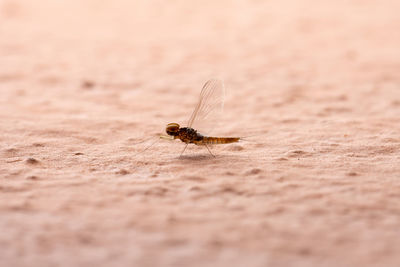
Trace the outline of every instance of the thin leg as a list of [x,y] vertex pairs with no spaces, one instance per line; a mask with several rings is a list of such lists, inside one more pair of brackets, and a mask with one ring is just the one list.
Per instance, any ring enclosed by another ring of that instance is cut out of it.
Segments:
[[207,144],[205,144],[206,147],[211,155],[215,158],[216,157],[211,151]]
[[179,157],[181,157],[186,149],[188,145],[187,143],[184,148]]

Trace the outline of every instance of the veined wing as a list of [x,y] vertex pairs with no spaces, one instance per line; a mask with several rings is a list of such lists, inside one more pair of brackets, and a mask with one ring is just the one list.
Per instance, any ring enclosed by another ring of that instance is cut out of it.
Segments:
[[213,79],[206,82],[201,91],[199,100],[188,122],[188,126],[198,131],[203,134],[210,134],[218,122],[222,113],[225,95],[225,91],[223,82],[217,79]]

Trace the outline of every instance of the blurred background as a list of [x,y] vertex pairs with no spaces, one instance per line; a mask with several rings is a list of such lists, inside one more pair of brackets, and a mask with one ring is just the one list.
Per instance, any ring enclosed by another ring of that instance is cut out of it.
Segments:
[[[35,1],[1,0],[2,29],[2,42],[6,44],[19,41],[29,42],[32,54],[43,57],[56,54],[63,44],[65,59],[74,56],[75,60],[101,71],[108,64],[117,64],[122,69],[147,71],[143,66],[150,62],[156,70],[164,74],[167,69],[173,73],[172,62],[176,69],[184,65],[188,71],[196,71],[225,74],[227,66],[244,69],[243,60],[255,62],[254,70],[262,67],[265,75],[271,62],[297,62],[316,53],[320,55],[317,61],[326,60],[325,64],[319,63],[327,68],[331,60],[346,59],[350,62],[366,63],[374,56],[387,57],[396,51],[387,38],[398,34],[395,15],[398,5],[397,1],[329,1],[316,1],[308,0],[282,1],[278,4],[274,1],[201,1],[171,1],[167,3],[163,1]],[[370,53],[362,53],[362,46],[370,45]],[[98,55],[102,56],[103,64],[97,64]],[[376,23],[369,23],[372,14]],[[210,61],[216,65],[210,71],[210,66]],[[312,51],[311,47],[325,48]],[[127,54],[124,58],[116,56],[121,54]],[[132,69],[132,61],[138,69]],[[2,56],[6,56],[4,47]]]
[[[227,81],[228,96],[246,101],[241,106],[251,106],[255,100],[244,96],[254,93],[255,87],[260,96],[276,100],[265,105],[279,104],[283,95],[294,95],[302,90],[328,90],[340,83],[340,90],[350,91],[354,86],[364,86],[367,91],[381,83],[391,83],[388,90],[397,90],[399,78],[399,19],[397,15],[400,5],[399,1],[315,1],[311,0],[269,1],[139,1],[98,1],[0,0],[0,27],[1,87],[7,82],[16,81],[11,86],[15,89],[24,91],[25,96],[30,97],[30,90],[17,87],[22,77],[41,84],[43,94],[62,89],[64,97],[85,97],[79,87],[89,88],[96,86],[107,97],[105,101],[118,101],[121,108],[130,108],[133,103],[140,106],[148,97],[143,91],[152,90],[158,92],[176,88],[174,97],[178,103],[187,102],[187,108],[192,107],[196,100],[189,101],[177,92],[189,92],[196,96],[202,84],[211,77],[219,77]],[[368,84],[362,83],[368,76]],[[141,106],[144,113],[148,107]],[[66,93],[71,90],[76,93]],[[112,94],[118,91],[118,96]]]

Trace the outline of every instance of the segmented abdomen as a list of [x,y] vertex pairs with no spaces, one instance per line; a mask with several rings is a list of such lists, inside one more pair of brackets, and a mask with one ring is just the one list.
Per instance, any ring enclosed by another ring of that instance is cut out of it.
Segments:
[[205,137],[207,136],[203,137],[202,143],[207,144],[225,144],[237,142],[241,139],[238,137]]

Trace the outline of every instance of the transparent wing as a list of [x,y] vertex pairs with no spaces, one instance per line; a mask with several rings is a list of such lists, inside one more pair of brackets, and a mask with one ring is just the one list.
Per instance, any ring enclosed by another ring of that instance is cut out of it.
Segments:
[[222,114],[225,95],[225,91],[223,82],[221,80],[213,79],[206,82],[201,91],[199,100],[188,122],[187,126],[192,128],[198,131],[203,134],[210,134],[211,132],[219,122],[221,114]]

